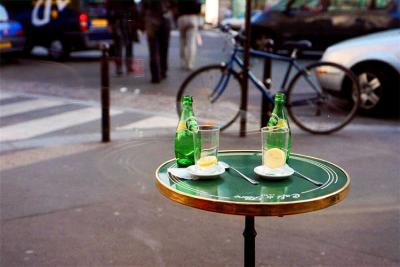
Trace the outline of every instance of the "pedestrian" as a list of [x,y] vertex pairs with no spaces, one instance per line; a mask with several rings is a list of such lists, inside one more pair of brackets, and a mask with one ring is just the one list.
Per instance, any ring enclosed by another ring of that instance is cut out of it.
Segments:
[[133,66],[134,57],[133,52],[133,42],[139,42],[138,33],[138,12],[136,4],[134,0],[108,0],[108,20],[111,28],[113,40],[113,48],[112,50],[116,67],[116,75],[120,77],[123,73],[123,65],[124,53],[125,55],[126,72],[131,73],[134,71]]
[[176,9],[177,23],[180,35],[180,48],[181,68],[188,70],[192,70],[194,66],[196,55],[198,35],[199,22],[200,18],[199,17],[201,10],[201,0],[176,0]]
[[167,78],[168,62],[168,54],[171,25],[171,14],[172,2],[169,0],[142,0],[141,5],[141,18],[143,18],[142,27],[146,31],[150,58],[151,82],[154,83],[160,83],[161,80]]

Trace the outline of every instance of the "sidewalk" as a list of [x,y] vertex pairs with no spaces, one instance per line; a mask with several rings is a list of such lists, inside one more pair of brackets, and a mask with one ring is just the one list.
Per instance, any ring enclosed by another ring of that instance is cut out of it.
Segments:
[[[243,238],[244,218],[202,211],[176,204],[162,196],[154,186],[154,172],[161,163],[173,157],[173,135],[168,134],[159,136],[102,144],[98,142],[20,151],[0,156],[1,163],[1,197],[2,225],[0,266],[243,266]],[[293,143],[294,152],[324,158],[346,169],[352,178],[350,194],[343,202],[322,211],[280,218],[256,218],[256,266],[395,266],[399,264],[398,190],[398,149],[392,147],[398,136],[384,132],[379,135],[362,131],[354,136],[345,132],[329,137],[304,134],[297,135]],[[230,134],[221,134],[221,149],[259,149],[259,134],[254,134],[242,139]],[[371,168],[372,163],[378,168]]]

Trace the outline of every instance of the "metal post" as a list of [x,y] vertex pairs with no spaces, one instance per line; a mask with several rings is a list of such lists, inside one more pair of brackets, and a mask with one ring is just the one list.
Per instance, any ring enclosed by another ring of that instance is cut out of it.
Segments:
[[246,136],[247,109],[248,95],[248,81],[249,59],[249,51],[250,47],[251,29],[250,25],[251,9],[251,0],[246,0],[246,4],[245,25],[245,31],[246,35],[243,54],[243,70],[242,81],[243,95],[241,103],[241,107],[240,130],[240,136],[242,137]]
[[245,219],[245,228],[243,233],[244,239],[244,266],[247,267],[254,267],[255,265],[255,238],[257,234],[254,227],[254,216],[246,216]]
[[101,60],[101,98],[102,120],[102,142],[110,142],[110,87],[109,68],[108,55],[109,49],[109,45],[106,43],[102,43],[101,46],[102,55]]
[[[267,119],[268,121],[270,115],[269,112],[270,112],[272,108],[272,104],[268,101],[268,98],[263,95],[262,94],[261,112],[261,116],[260,127],[265,127],[267,124]],[[264,63],[263,81],[265,88],[269,89],[271,84],[271,80],[272,62],[270,58],[265,58]],[[272,39],[268,39],[266,45],[266,49],[268,52],[272,52],[273,48],[273,44],[274,44]]]

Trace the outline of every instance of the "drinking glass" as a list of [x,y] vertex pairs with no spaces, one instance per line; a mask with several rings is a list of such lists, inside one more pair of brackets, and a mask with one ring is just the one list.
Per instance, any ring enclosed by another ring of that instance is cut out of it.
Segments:
[[272,169],[274,168],[278,168],[284,165],[289,157],[289,151],[288,153],[290,136],[289,129],[286,127],[268,126],[261,129],[262,137],[262,161],[264,165]]
[[198,127],[198,131],[193,134],[194,142],[194,157],[196,166],[203,167],[210,167],[214,165],[218,160],[219,138],[220,128],[216,126],[205,125],[201,125]]

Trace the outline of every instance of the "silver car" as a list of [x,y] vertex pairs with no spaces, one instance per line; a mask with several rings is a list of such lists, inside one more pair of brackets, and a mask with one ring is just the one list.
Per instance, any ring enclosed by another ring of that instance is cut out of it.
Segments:
[[[323,61],[329,61],[338,63],[352,70],[357,76],[360,84],[361,92],[361,110],[372,113],[392,111],[398,112],[398,108],[400,101],[400,29],[395,29],[367,35],[360,37],[347,40],[328,47],[322,58]],[[320,81],[323,87],[333,90],[343,90],[343,76],[330,72],[329,69],[321,70],[325,75],[320,75]]]

